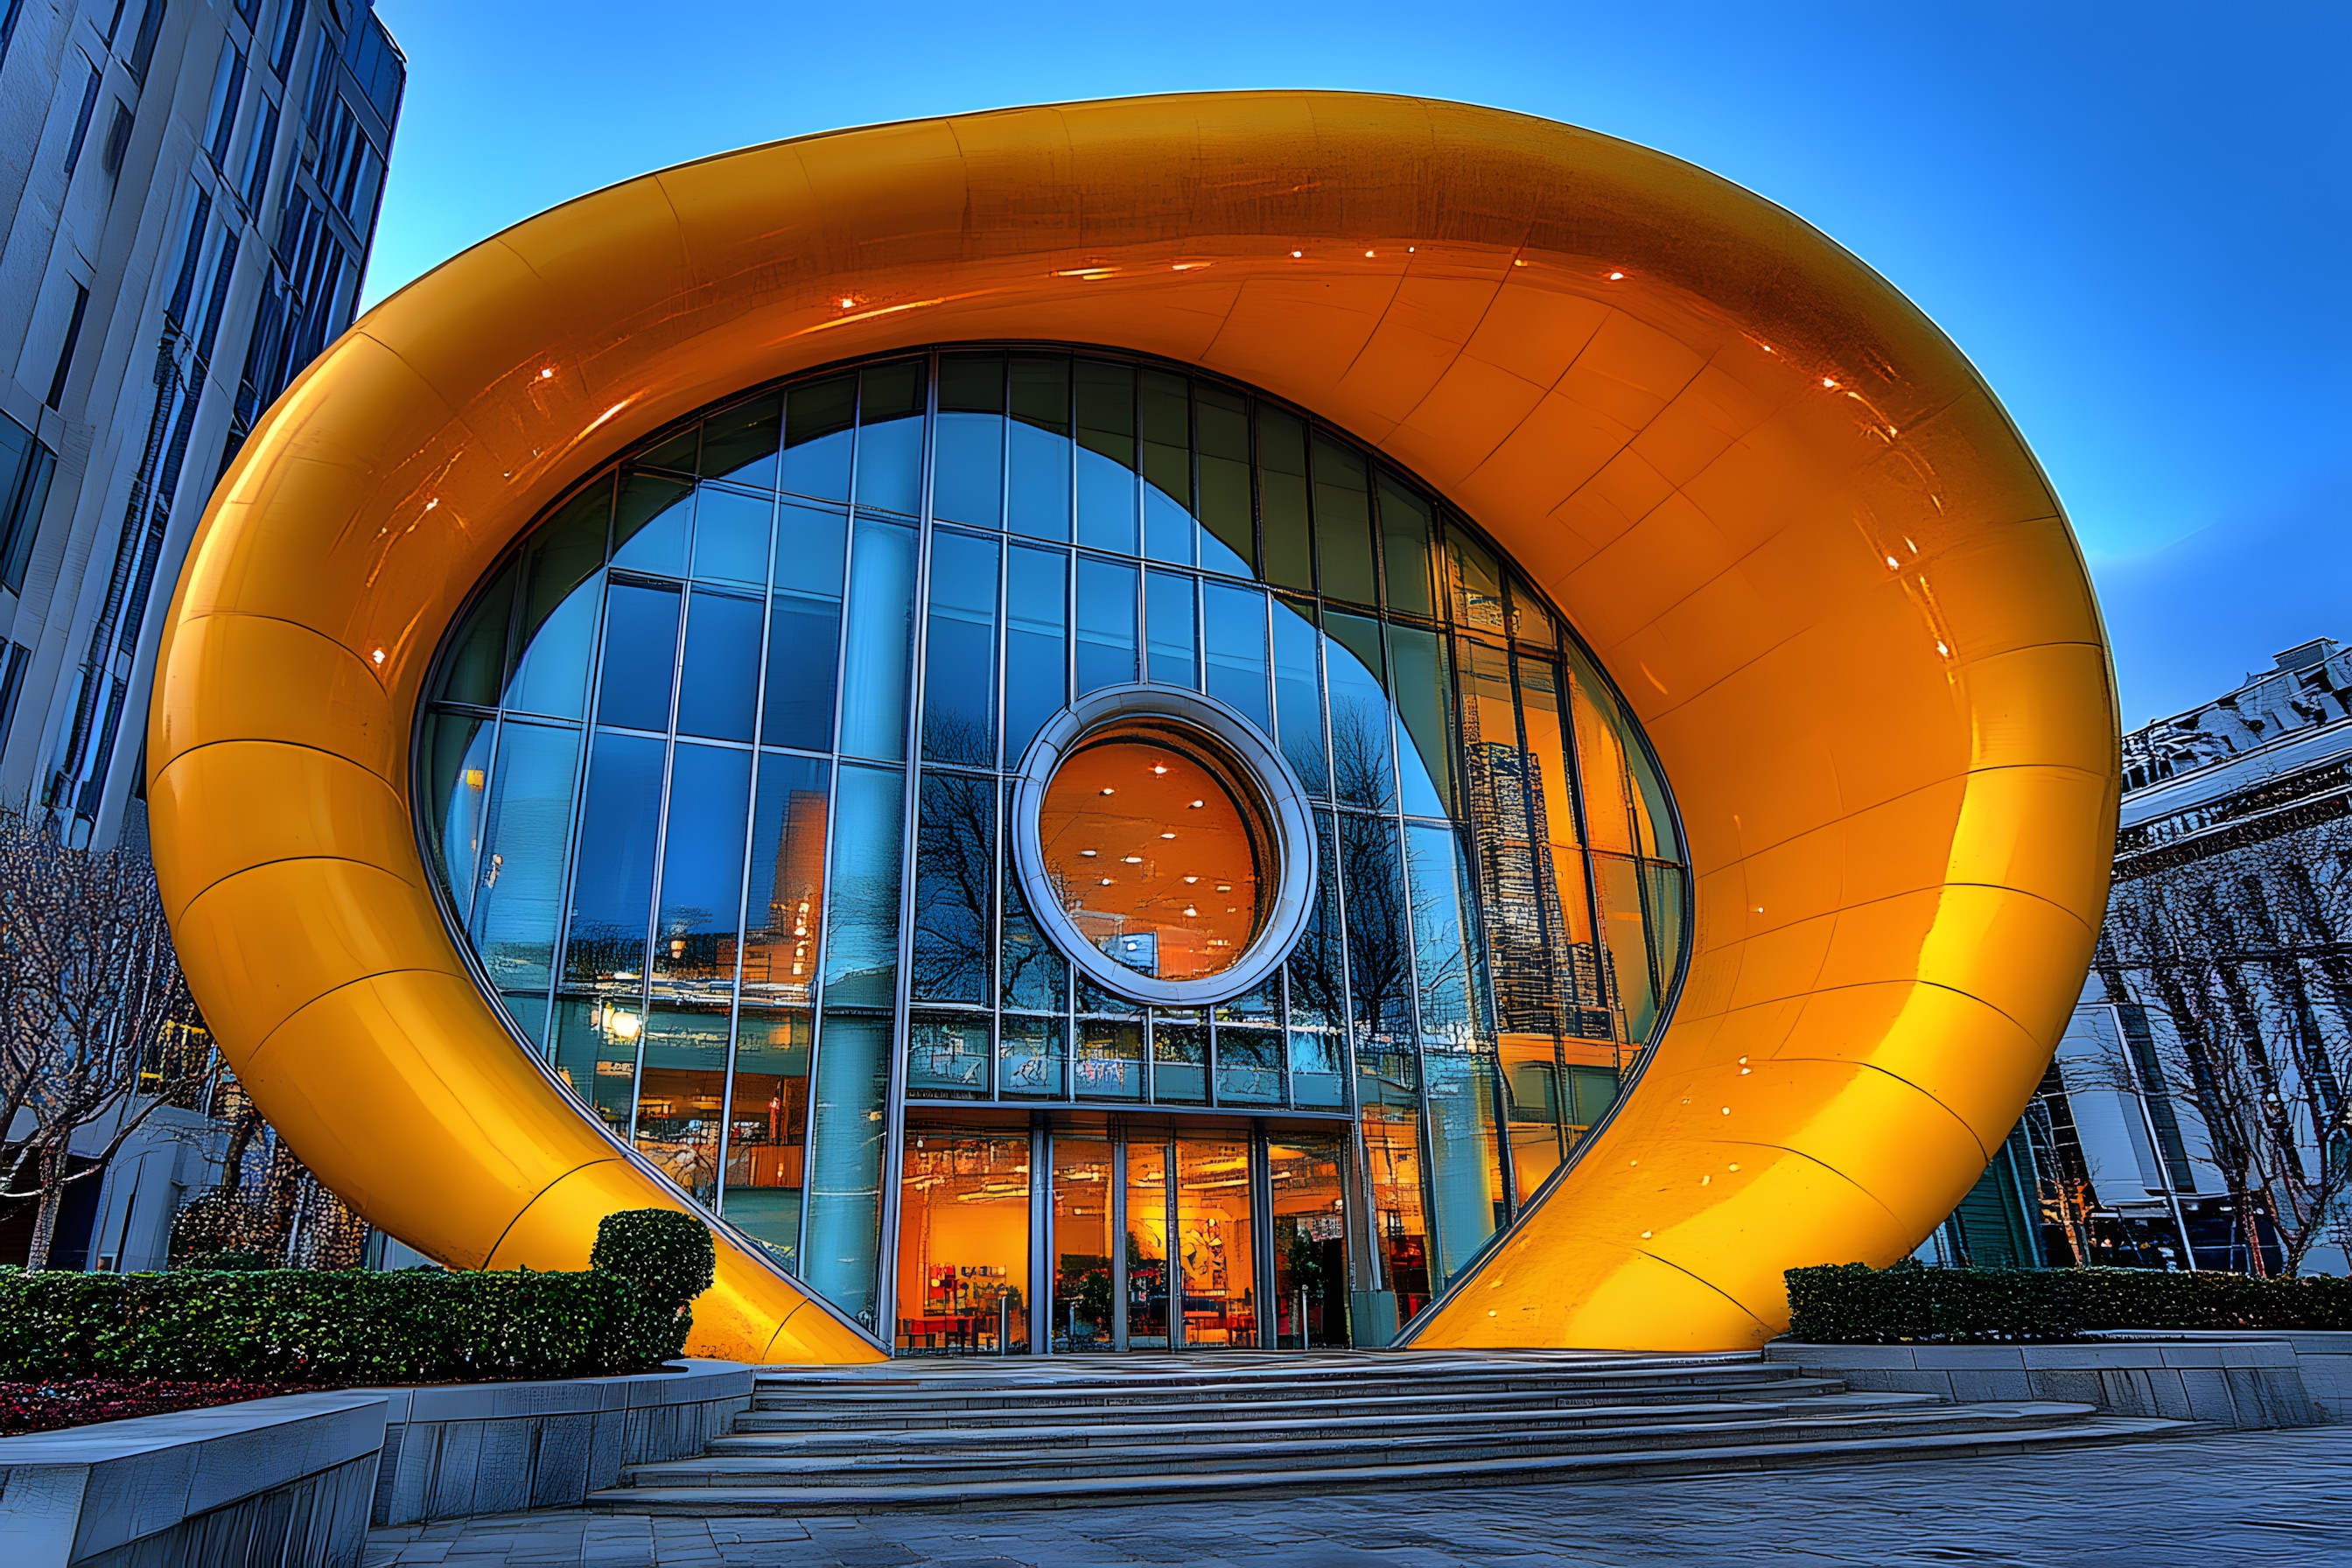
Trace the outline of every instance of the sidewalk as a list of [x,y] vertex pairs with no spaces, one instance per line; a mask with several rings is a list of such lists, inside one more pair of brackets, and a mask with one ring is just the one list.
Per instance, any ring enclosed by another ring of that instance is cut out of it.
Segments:
[[1097,1564],[1181,1563],[1192,1568],[1479,1568],[1480,1564],[1565,1563],[1601,1568],[1752,1563],[1930,1568],[2096,1564],[2101,1568],[2248,1568],[2252,1565],[2352,1565],[2352,1426],[2132,1444],[2014,1459],[1945,1460],[1653,1481],[1193,1503],[1163,1507],[789,1520],[757,1518],[673,1519],[560,1512],[512,1515],[383,1531],[371,1537],[366,1568],[510,1564],[565,1568],[731,1568],[841,1564],[848,1568],[1097,1568]]

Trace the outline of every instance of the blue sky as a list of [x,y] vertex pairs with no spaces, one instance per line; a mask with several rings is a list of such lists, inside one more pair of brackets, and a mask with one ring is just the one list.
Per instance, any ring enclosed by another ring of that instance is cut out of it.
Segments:
[[2307,637],[2352,637],[2352,158],[2342,99],[2352,13],[2330,5],[961,5],[378,0],[412,71],[367,295],[372,301],[468,245],[561,200],[646,170],[760,141],[868,122],[1023,103],[1174,90],[1304,86],[1427,94],[1537,113],[1643,142],[1738,181],[1816,225],[1877,268],[1934,316],[1984,372],[2053,475],[2093,563],[2114,640],[2127,724],[2197,704]]

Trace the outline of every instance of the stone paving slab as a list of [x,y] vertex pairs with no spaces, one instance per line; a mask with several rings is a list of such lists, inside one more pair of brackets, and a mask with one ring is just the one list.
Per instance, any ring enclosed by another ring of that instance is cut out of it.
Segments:
[[2259,1568],[2352,1565],[2352,1426],[2138,1443],[2010,1459],[1939,1460],[1685,1479],[1087,1510],[826,1518],[654,1518],[548,1510],[383,1530],[371,1534],[366,1568],[1114,1568],[1161,1563],[1200,1568],[1516,1568],[1558,1563],[1597,1568],[1740,1564],[1892,1568]]

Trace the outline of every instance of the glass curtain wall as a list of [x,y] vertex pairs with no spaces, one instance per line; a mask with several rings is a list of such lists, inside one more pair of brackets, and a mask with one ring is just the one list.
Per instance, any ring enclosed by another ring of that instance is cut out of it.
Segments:
[[[420,814],[451,903],[517,1033],[620,1139],[857,1319],[879,1326],[890,1289],[881,1235],[900,1102],[1188,1107],[1355,1115],[1386,1287],[1423,1301],[1522,1206],[1609,1106],[1655,1027],[1679,962],[1685,889],[1671,809],[1632,722],[1582,647],[1471,523],[1345,437],[1244,389],[1152,362],[1039,350],[960,348],[863,364],[761,391],[641,445],[552,508],[492,576],[450,637],[419,737]],[[1038,934],[1010,876],[1009,781],[1040,724],[1076,695],[1139,679],[1207,692],[1265,729],[1314,798],[1322,873],[1309,927],[1279,974],[1213,1009],[1153,1012],[1087,985]]]

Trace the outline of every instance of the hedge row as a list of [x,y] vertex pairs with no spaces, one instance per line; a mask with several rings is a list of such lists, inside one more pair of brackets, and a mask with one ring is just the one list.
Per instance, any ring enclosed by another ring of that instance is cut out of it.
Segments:
[[2061,1269],[1946,1268],[1900,1265],[1883,1270],[1852,1263],[1787,1270],[1793,1341],[1827,1343],[2001,1342],[2077,1340],[2093,1331],[2140,1330],[2352,1330],[2352,1279],[2327,1277],[2263,1279],[2225,1272],[2180,1272],[2111,1268]]
[[667,1211],[655,1219],[614,1215],[601,1231],[595,1267],[585,1272],[192,1270],[128,1276],[0,1268],[0,1378],[105,1376],[186,1380],[246,1379],[341,1384],[603,1375],[645,1371],[681,1353],[692,1320],[687,1305],[711,1279],[712,1247],[707,1229],[689,1216]]

